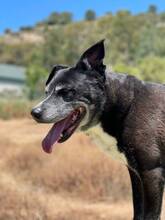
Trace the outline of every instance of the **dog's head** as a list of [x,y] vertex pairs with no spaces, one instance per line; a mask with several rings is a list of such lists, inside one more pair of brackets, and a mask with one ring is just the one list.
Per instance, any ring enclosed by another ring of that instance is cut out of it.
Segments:
[[46,137],[43,141],[42,145],[44,150],[48,153],[52,151],[52,147],[55,142],[61,143],[67,140],[74,132],[78,128],[84,130],[98,123],[105,103],[105,91],[104,87],[105,79],[105,65],[103,64],[104,52],[104,42],[100,41],[85,51],[77,63],[74,67],[70,67],[59,65],[55,66],[51,72],[46,83],[46,90],[45,88],[46,97],[43,101],[33,108],[31,113],[33,117],[37,122],[44,123],[54,123],[52,128]]

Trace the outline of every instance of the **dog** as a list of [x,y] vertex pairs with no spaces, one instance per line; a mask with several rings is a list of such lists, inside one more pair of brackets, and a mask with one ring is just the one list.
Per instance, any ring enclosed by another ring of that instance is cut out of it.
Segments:
[[46,97],[43,101],[33,108],[31,113],[34,119],[40,123],[55,123],[42,142],[43,149],[48,153],[52,152],[52,147],[56,142],[61,143],[67,140],[78,128],[83,131],[100,123],[104,132],[116,138],[117,142],[118,151],[124,154],[127,160],[132,188],[134,215],[134,220],[159,220],[160,218],[165,178],[165,85],[154,83],[141,81],[133,76],[115,73],[106,71],[106,67],[103,62],[105,54],[104,40],[98,42],[86,50],[75,65],[71,67],[60,65],[54,66],[47,80],[45,89]]

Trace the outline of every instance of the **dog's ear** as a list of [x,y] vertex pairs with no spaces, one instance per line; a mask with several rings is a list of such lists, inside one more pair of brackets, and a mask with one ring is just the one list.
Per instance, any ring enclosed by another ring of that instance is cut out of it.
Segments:
[[86,50],[82,55],[79,61],[78,60],[77,66],[79,66],[84,67],[84,68],[89,70],[92,69],[97,69],[97,71],[99,67],[104,66],[103,64],[103,60],[105,55],[104,42],[104,40],[102,40],[98,42]]
[[46,87],[48,85],[55,75],[57,71],[61,69],[65,69],[69,67],[62,65],[55,65],[52,69],[51,73],[50,73],[48,78],[46,82]]

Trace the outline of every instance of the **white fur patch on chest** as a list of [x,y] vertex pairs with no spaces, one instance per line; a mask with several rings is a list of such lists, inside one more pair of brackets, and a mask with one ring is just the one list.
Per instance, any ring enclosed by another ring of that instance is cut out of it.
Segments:
[[119,151],[117,147],[117,143],[115,139],[103,131],[103,130],[100,125],[98,125],[88,130],[86,133],[90,136],[92,140],[99,148],[110,156],[114,159],[119,161],[125,164],[127,164],[127,160],[124,154],[120,152]]

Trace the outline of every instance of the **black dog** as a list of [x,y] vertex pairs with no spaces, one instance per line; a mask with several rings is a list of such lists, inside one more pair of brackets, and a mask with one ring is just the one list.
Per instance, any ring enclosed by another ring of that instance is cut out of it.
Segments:
[[87,50],[81,57],[77,64],[73,67],[61,66],[55,66],[52,71],[46,83],[46,99],[32,110],[32,115],[36,121],[44,123],[55,123],[43,142],[43,149],[47,152],[51,152],[53,143],[58,142],[60,143],[66,141],[78,127],[84,130],[96,124],[100,123],[104,131],[117,139],[119,151],[124,153],[127,159],[132,185],[134,212],[134,220],[156,220],[160,219],[163,192],[165,176],[165,86],[160,84],[143,82],[134,77],[123,74],[117,74],[105,71],[105,65],[103,64],[104,52],[104,42],[100,41]]

